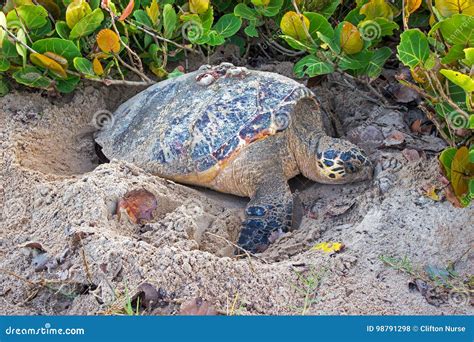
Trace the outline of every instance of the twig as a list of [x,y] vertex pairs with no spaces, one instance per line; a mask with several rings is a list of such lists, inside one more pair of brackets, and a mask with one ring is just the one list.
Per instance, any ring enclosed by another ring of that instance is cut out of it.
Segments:
[[[126,49],[130,59],[131,59],[132,64],[138,63],[138,69],[137,69],[133,67],[135,70],[129,68],[129,67],[124,61],[123,63],[126,67],[138,74],[143,80],[150,80],[143,73],[143,66],[140,58],[122,39],[116,25],[115,21],[115,17],[113,13],[107,8],[106,10],[109,12],[111,19],[112,25],[121,43],[125,48]],[[135,62],[134,60],[135,57]]]
[[0,268],[0,272],[2,272],[6,274],[10,275],[24,282],[29,284],[31,286],[36,286],[39,285],[35,282],[29,280],[23,277],[22,277],[11,271],[6,269]]
[[[47,11],[49,19],[51,20],[53,24],[55,24],[55,20],[51,13],[48,11]],[[40,4],[36,1],[38,0],[33,0],[33,2],[35,5],[39,5]]]
[[441,125],[437,119],[428,108],[427,108],[423,105],[421,104],[417,107],[420,108],[423,112],[428,118],[429,120],[433,122],[437,129],[437,130],[443,138],[444,140],[450,144],[450,146],[454,146],[453,140],[449,138],[443,130],[441,126]]
[[119,55],[120,54],[115,54],[115,56],[124,66],[138,75],[143,81],[147,82],[151,82],[153,81],[149,78],[142,72],[141,71],[125,62]]
[[37,53],[37,51],[36,51],[31,48],[26,44],[17,39],[17,37],[5,27],[2,25],[0,25],[0,29],[1,28],[13,39],[15,43],[17,43],[21,45],[31,52],[32,53]]
[[221,236],[214,234],[210,232],[205,232],[208,234],[212,236],[223,240],[234,247],[245,253],[249,258],[250,260],[250,257],[253,257],[265,263],[266,264],[268,264],[268,261],[254,254],[247,251],[241,247],[225,238]]
[[14,6],[14,10],[19,20],[21,27],[23,30],[30,43],[32,44],[33,42],[30,36],[29,35],[28,30],[27,30],[22,18],[21,17],[17,10],[16,5]]
[[171,40],[160,36],[151,31],[154,30],[145,25],[138,25],[127,19],[126,18],[125,22],[147,34],[157,39],[171,44],[176,46],[180,48],[194,53],[198,53],[197,51],[187,46],[182,45]]
[[428,72],[428,76],[431,76],[435,83],[435,84],[443,99],[447,102],[461,114],[467,120],[469,120],[469,114],[467,113],[463,110],[448,96],[446,94],[439,80],[436,76],[433,71],[429,70]]

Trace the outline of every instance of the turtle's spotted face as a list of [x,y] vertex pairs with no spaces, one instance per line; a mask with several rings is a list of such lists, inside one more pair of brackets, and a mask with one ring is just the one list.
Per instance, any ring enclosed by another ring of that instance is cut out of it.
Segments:
[[332,139],[338,143],[333,143],[334,147],[328,148],[325,146],[319,146],[317,153],[317,164],[320,181],[330,183],[345,183],[364,180],[371,178],[372,174],[372,164],[363,151],[356,146],[346,141],[336,139]]

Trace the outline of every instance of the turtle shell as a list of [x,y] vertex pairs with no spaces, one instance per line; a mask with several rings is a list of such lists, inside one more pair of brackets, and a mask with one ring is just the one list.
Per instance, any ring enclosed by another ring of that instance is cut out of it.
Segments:
[[132,162],[152,172],[165,175],[183,175],[200,173],[226,161],[248,144],[288,128],[293,108],[301,98],[314,97],[313,93],[304,86],[286,77],[273,73],[254,71],[224,63],[215,67],[205,66],[194,72],[161,82],[150,87],[121,105],[113,115],[113,119],[110,125],[104,127],[96,136],[97,143],[102,146],[104,154],[110,159],[120,159]]

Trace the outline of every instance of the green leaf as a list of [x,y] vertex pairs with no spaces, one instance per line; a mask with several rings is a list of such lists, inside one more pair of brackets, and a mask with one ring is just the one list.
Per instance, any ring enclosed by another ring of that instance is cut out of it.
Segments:
[[233,14],[226,14],[221,17],[214,26],[214,30],[220,35],[225,38],[228,38],[232,36],[240,30],[242,23],[242,19],[238,17]]
[[16,49],[16,45],[9,40],[9,39],[5,37],[3,43],[2,49],[1,51],[3,56],[7,58],[15,58],[19,56],[17,51]]
[[47,22],[48,13],[44,7],[37,5],[23,5],[16,8],[17,9],[15,13],[14,9],[7,14],[8,26],[16,28],[22,28],[21,23],[17,15],[18,14],[22,22],[26,27],[29,30],[35,29],[44,26]]
[[474,149],[471,149],[469,152],[469,161],[470,163],[474,163]]
[[363,19],[364,21],[365,16],[364,14],[360,14],[359,10],[361,9],[358,7],[349,12],[343,20],[343,21],[347,21],[357,26]]
[[377,78],[380,74],[382,72],[382,68],[385,63],[392,53],[391,49],[388,47],[384,47],[377,50],[375,50],[373,55],[369,61],[369,62],[364,73],[368,76],[372,78]]
[[76,87],[80,80],[80,77],[74,76],[72,76],[67,79],[63,80],[57,80],[56,83],[56,87],[59,92],[64,93],[71,93]]
[[7,28],[7,22],[5,14],[1,11],[0,12],[0,48],[2,48],[3,43],[4,39],[7,35],[6,31],[2,29],[2,27]]
[[104,15],[101,9],[99,8],[93,11],[80,20],[72,29],[70,35],[69,39],[76,39],[81,37],[86,36],[95,31],[100,25],[104,19]]
[[472,67],[474,64],[474,47],[470,47],[472,48],[467,48],[463,50],[465,54],[466,59],[463,59],[463,61],[468,67]]
[[44,37],[50,35],[50,33],[54,33],[51,22],[48,20],[45,25],[39,28],[30,30],[29,35],[30,33],[30,38],[34,41],[36,40]]
[[211,46],[217,46],[221,45],[225,43],[225,38],[218,33],[218,32],[214,30],[210,30],[212,31],[209,31],[207,36],[208,38],[207,44],[208,44]]
[[64,39],[68,39],[70,35],[70,30],[65,21],[57,21],[55,25],[55,29],[58,34],[60,38]]
[[176,68],[172,71],[172,72],[167,75],[167,79],[174,78],[184,75],[184,73]]
[[457,148],[451,147],[447,148],[440,153],[439,159],[444,169],[446,178],[451,181],[451,166],[455,155],[457,151]]
[[372,20],[363,20],[358,24],[358,28],[361,34],[363,40],[371,42],[371,45],[374,45],[380,41],[382,37],[387,36],[393,36],[393,31],[399,28],[398,24],[385,18],[380,17]]
[[76,57],[73,62],[75,69],[82,74],[86,75],[87,76],[94,77],[96,76],[93,70],[93,66],[92,62],[85,58],[81,57]]
[[2,79],[0,79],[0,97],[5,96],[9,91],[9,86],[6,80]]
[[440,61],[444,64],[449,64],[455,62],[456,62],[464,57],[464,46],[460,44],[452,45],[448,52]]
[[310,49],[310,47],[290,36],[286,35],[280,35],[280,38],[284,39],[290,47],[291,47],[296,50],[305,51],[309,51]]
[[320,14],[327,18],[331,17],[334,13],[339,5],[341,4],[342,0],[332,0],[328,2],[328,3],[325,7],[318,11]]
[[203,29],[207,31],[210,30],[214,21],[214,16],[213,7],[211,6],[209,6],[208,10],[200,16],[202,23]]
[[462,88],[465,92],[470,93],[474,91],[474,79],[469,76],[453,70],[444,69],[440,69],[440,73],[452,82]]
[[340,54],[341,50],[339,42],[339,38],[337,38],[335,34],[335,36],[331,38],[324,35],[319,32],[318,31],[317,35],[320,40],[324,43],[327,44],[332,51],[337,54]]
[[258,19],[258,13],[245,4],[243,3],[239,3],[234,9],[234,15],[248,20],[253,21]]
[[27,54],[27,50],[25,46],[27,42],[26,39],[26,35],[23,29],[19,29],[15,38],[20,42],[24,44],[16,43],[16,48],[18,55],[20,55],[22,58],[23,62],[23,66],[27,65],[26,64]]
[[36,68],[31,66],[27,66],[17,71],[12,75],[15,80],[19,83],[31,87],[40,88],[44,89],[49,87],[52,81],[48,78],[42,75],[42,72]]
[[308,31],[313,39],[317,39],[319,38],[317,34],[318,32],[327,37],[332,38],[334,35],[334,31],[332,27],[326,18],[320,14],[316,13],[309,12],[305,12],[304,15],[308,18],[310,22],[310,26]]
[[474,21],[472,16],[464,15],[460,14],[456,14],[449,18],[444,20],[439,24],[439,28],[444,38],[448,43],[453,44],[461,44],[466,46],[474,46]]
[[82,56],[80,51],[75,44],[71,41],[59,38],[48,38],[46,39],[42,39],[37,41],[33,43],[32,48],[40,53],[44,53],[49,51],[61,56],[68,60],[68,62],[72,62],[75,57]]
[[259,34],[255,26],[256,25],[250,24],[244,29],[244,31],[248,37],[259,37]]
[[137,22],[138,24],[143,25],[150,27],[154,26],[153,25],[149,17],[145,11],[143,10],[137,10],[133,12],[133,16]]
[[167,3],[164,7],[163,12],[163,18],[164,34],[166,38],[171,38],[173,35],[177,22],[177,16],[175,11],[172,5]]
[[308,55],[300,60],[299,62],[295,64],[294,68],[294,72],[296,76],[302,78],[305,74],[311,77],[327,74],[334,72],[334,67],[330,64],[319,60],[316,56],[312,55]]
[[10,64],[9,60],[5,57],[4,56],[0,56],[0,72],[2,72],[6,71],[10,68]]
[[403,64],[412,68],[420,64],[422,64],[428,59],[430,50],[428,41],[426,37],[420,30],[416,29],[410,29],[403,32],[400,37],[401,39],[400,43],[397,48],[399,58]]
[[282,0],[270,0],[270,3],[266,6],[262,8],[261,12],[264,16],[268,17],[272,17],[277,15],[282,7],[284,1]]
[[373,57],[373,52],[365,50],[358,53],[351,55],[342,55],[338,64],[339,67],[343,70],[357,70],[364,69],[368,66],[369,60]]

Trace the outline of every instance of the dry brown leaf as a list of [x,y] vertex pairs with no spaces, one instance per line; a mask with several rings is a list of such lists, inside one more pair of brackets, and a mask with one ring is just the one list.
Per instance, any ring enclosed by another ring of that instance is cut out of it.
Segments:
[[120,213],[121,209],[125,210],[125,211],[130,218],[133,223],[140,224],[153,219],[153,212],[157,207],[157,201],[155,196],[150,192],[144,189],[140,189],[136,190],[133,190],[125,194],[123,198],[119,200],[117,208],[117,213],[120,218]]

